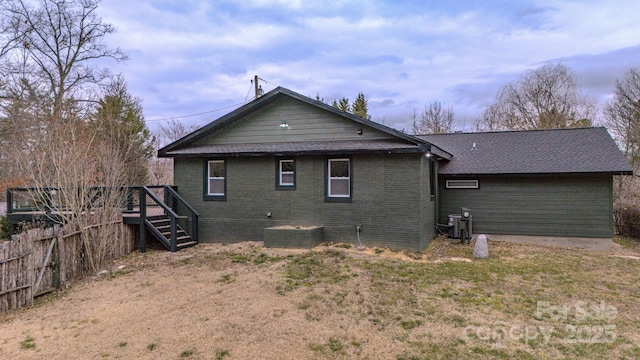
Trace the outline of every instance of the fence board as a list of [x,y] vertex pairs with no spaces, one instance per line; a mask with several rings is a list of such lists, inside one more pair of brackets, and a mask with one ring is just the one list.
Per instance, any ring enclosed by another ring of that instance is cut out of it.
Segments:
[[0,311],[6,311],[32,305],[35,296],[64,287],[72,281],[83,276],[92,274],[91,264],[84,259],[87,252],[86,246],[93,246],[91,240],[96,236],[101,226],[111,226],[109,231],[113,234],[112,241],[103,251],[107,260],[122,257],[134,251],[137,246],[137,232],[133,226],[128,226],[120,222],[114,223],[90,225],[81,231],[76,231],[66,234],[58,228],[33,229],[14,236],[11,241],[0,242]]

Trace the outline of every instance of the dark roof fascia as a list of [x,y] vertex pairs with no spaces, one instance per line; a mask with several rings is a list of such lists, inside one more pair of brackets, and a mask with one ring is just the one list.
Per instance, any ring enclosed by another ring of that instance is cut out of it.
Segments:
[[364,149],[360,150],[335,150],[331,151],[321,150],[291,151],[258,152],[219,153],[178,154],[170,154],[164,155],[164,157],[185,158],[191,158],[216,157],[220,158],[231,157],[249,157],[272,156],[293,156],[316,155],[326,155],[330,156],[337,155],[377,154],[421,154],[426,152],[421,148],[416,147],[412,149],[406,148],[401,149],[369,150]]
[[158,157],[172,157],[169,152],[206,136],[244,116],[276,100],[282,94],[345,118],[360,124],[383,132],[418,146],[425,152],[430,149],[434,152],[437,151],[440,157],[451,160],[452,155],[423,139],[409,135],[381,124],[360,117],[341,110],[317,100],[312,99],[282,87],[278,87],[273,90],[245,105],[227,114],[186,136],[164,147],[158,151]]
[[531,173],[457,173],[453,174],[449,173],[439,173],[438,175],[449,177],[456,177],[460,178],[464,177],[481,176],[516,176],[520,177],[539,176],[564,176],[573,175],[571,176],[580,175],[633,175],[632,171],[621,171],[614,172],[610,171],[598,172],[591,171],[589,172],[561,172]]

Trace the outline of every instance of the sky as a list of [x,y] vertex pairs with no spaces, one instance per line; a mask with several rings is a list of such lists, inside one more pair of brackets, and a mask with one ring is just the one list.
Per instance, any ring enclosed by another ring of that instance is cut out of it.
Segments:
[[119,47],[130,56],[126,63],[105,62],[112,72],[124,74],[131,93],[142,99],[145,118],[151,129],[173,118],[190,126],[203,126],[254,98],[252,79],[257,75],[265,92],[281,86],[311,98],[318,96],[328,103],[344,97],[353,100],[360,91],[367,97],[371,119],[399,130],[410,130],[413,111],[421,112],[431,101],[438,101],[456,113],[455,130],[471,131],[474,121],[493,100],[501,87],[519,78],[525,70],[537,68],[547,63],[562,63],[575,71],[583,92],[603,104],[613,96],[616,81],[631,67],[640,68],[640,1],[544,0],[540,1],[442,0],[317,1],[311,0],[102,0],[98,14],[117,29],[105,40],[110,46]]

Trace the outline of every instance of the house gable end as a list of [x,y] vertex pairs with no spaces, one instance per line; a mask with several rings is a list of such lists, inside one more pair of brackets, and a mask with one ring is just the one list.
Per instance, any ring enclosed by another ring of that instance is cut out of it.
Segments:
[[308,141],[340,141],[363,140],[397,140],[397,138],[374,128],[355,122],[333,113],[290,97],[282,96],[250,113],[246,114],[214,132],[193,142],[193,146],[228,144],[303,142]]

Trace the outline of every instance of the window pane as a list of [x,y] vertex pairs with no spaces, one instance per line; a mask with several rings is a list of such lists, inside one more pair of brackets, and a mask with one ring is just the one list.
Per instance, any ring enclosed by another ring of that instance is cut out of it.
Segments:
[[347,160],[331,160],[330,163],[330,177],[349,177],[349,161]]
[[281,180],[282,179],[281,185],[293,185],[294,181],[294,175],[292,174],[282,174]]
[[209,163],[209,177],[213,178],[214,177],[224,177],[224,161],[212,161],[210,162]]
[[330,182],[330,195],[333,196],[349,196],[349,180],[347,179],[331,179]]
[[281,164],[281,171],[286,172],[293,172],[294,170],[294,168],[293,161],[282,161]]
[[213,194],[224,195],[224,179],[210,179],[209,182],[209,194]]

